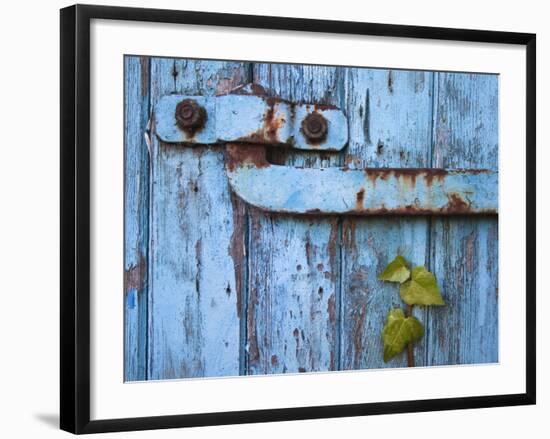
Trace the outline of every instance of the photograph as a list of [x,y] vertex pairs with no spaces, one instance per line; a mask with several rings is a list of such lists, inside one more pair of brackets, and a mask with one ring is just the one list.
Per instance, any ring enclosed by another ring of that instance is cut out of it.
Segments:
[[528,405],[536,402],[536,35],[500,29],[423,26],[419,20],[403,23],[317,19],[309,13],[284,16],[87,5],[75,5],[60,10],[61,93],[60,226],[60,428],[76,434],[288,421]]
[[547,204],[550,148],[543,148],[550,96],[544,80],[549,74],[550,27],[543,3],[462,0],[451,7],[434,0],[378,2],[310,2],[101,0],[82,4],[32,1],[6,3],[3,16],[3,141],[0,176],[2,192],[1,289],[2,296],[1,437],[51,439],[80,435],[169,439],[341,439],[523,438],[548,429],[550,379],[544,379],[550,344],[550,326],[544,316],[544,275],[550,234]]
[[499,72],[439,71],[383,67],[276,63],[263,61],[180,58],[124,54],[124,145],[124,268],[124,284],[119,287],[124,306],[124,382],[284,374],[334,373],[385,368],[424,368],[499,363],[499,311]]

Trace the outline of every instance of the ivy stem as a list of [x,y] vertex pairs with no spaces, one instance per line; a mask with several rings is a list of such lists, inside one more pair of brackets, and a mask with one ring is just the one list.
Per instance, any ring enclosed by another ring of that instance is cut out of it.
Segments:
[[[407,366],[410,367],[414,367],[414,358],[413,343],[409,342],[407,346]],[[413,313],[413,305],[407,305],[407,317],[411,317]]]

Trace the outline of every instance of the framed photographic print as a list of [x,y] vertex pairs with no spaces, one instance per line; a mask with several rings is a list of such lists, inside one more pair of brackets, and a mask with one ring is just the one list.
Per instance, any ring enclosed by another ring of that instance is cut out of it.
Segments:
[[61,428],[74,433],[85,433],[514,405],[535,404],[535,34],[239,15],[78,5],[61,10]]

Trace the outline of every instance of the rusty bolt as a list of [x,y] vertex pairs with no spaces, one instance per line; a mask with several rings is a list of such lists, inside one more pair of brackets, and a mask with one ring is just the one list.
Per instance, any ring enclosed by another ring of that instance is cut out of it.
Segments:
[[327,120],[319,113],[314,112],[309,114],[302,122],[301,129],[306,138],[310,141],[314,141],[319,142],[325,139],[327,134],[328,128]]
[[185,99],[177,104],[175,112],[175,117],[178,125],[181,129],[189,131],[194,131],[203,127],[206,121],[206,110],[193,99]]

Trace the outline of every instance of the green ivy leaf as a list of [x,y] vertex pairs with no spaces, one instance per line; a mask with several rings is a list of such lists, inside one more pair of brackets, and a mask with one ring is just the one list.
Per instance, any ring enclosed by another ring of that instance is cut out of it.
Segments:
[[409,305],[444,305],[445,303],[441,295],[434,275],[423,267],[419,266],[412,269],[411,279],[400,286],[400,295],[403,301]]
[[404,350],[408,343],[414,342],[422,337],[424,333],[424,329],[419,320],[414,317],[405,317],[404,313],[401,308],[396,308],[389,311],[385,325],[382,332],[382,336],[384,347],[384,362],[388,362],[392,358],[400,353]]
[[385,281],[396,282],[402,283],[409,279],[410,275],[410,270],[408,269],[406,260],[401,256],[398,255],[392,262],[390,262],[379,277],[379,280]]

